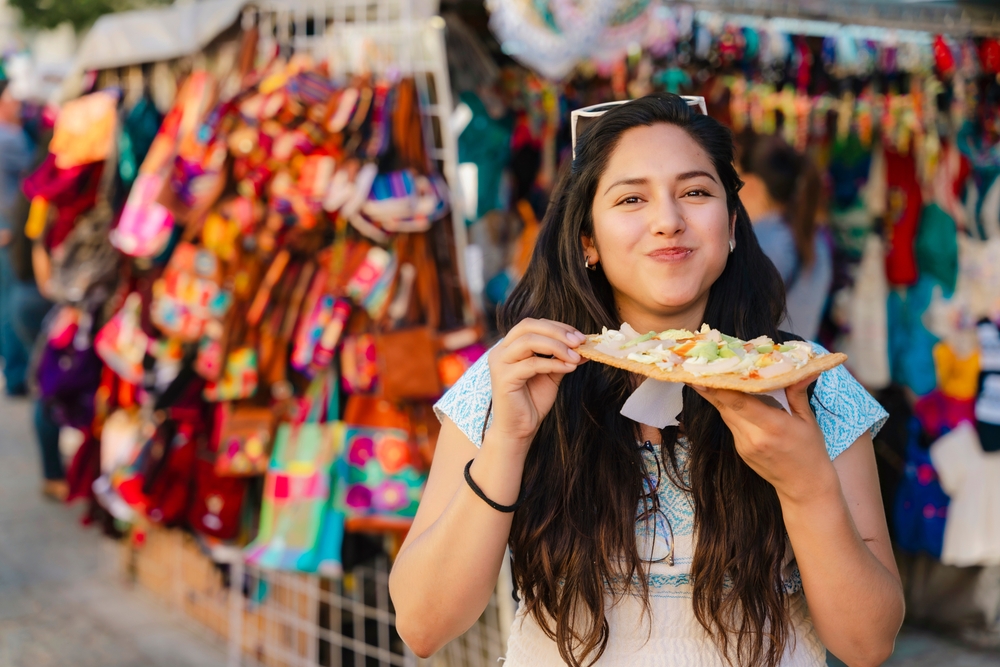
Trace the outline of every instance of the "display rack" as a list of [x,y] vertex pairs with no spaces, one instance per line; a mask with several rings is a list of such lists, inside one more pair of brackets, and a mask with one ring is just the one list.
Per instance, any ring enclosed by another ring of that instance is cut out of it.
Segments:
[[[437,14],[438,0],[262,0],[244,11],[242,22],[244,30],[257,25],[260,35],[259,48],[262,55],[279,51],[285,55],[307,53],[330,64],[333,74],[343,76],[363,73],[413,75],[419,94],[427,153],[449,186],[453,212],[463,211],[457,174],[458,152],[457,138],[450,125],[453,104],[449,80],[444,31],[446,22]],[[460,284],[468,291],[465,254],[469,242],[463,215],[451,214]],[[466,324],[474,324],[474,313],[467,307],[465,314]]]
[[190,534],[153,525],[137,525],[124,545],[121,561],[128,580],[142,587],[181,617],[196,633],[227,645],[226,667],[494,667],[504,651],[512,614],[508,572],[502,573],[495,593],[478,622],[466,634],[451,642],[431,658],[423,661],[406,648],[394,630],[394,619],[388,594],[389,562],[383,557],[353,569],[338,579],[295,573],[270,571],[244,565],[239,550],[222,548],[211,551]]
[[[129,541],[124,560],[133,579],[159,596],[187,618],[228,645],[227,666],[280,667],[493,667],[504,651],[514,612],[509,571],[502,572],[496,592],[478,623],[428,660],[421,660],[406,647],[395,631],[393,610],[388,590],[389,561],[385,556],[352,569],[339,578],[267,570],[245,564],[241,550],[224,548],[210,550],[187,534],[150,526],[137,529],[144,539]],[[245,8],[240,20],[243,29],[257,28],[262,59],[278,52],[285,56],[304,53],[329,63],[334,77],[364,73],[413,76],[419,94],[427,152],[451,188],[453,211],[462,211],[457,188],[457,139],[449,127],[452,106],[444,39],[444,22],[437,14],[437,0],[327,0],[319,1],[263,0]],[[467,289],[464,258],[467,239],[463,216],[452,215],[459,279]],[[472,324],[473,312],[466,312],[466,319]]]

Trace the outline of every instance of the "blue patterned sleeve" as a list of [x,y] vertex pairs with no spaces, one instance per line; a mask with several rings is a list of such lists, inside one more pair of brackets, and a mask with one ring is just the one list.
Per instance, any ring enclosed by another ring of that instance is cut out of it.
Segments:
[[438,419],[443,421],[444,417],[451,419],[473,444],[479,447],[482,443],[483,426],[491,401],[491,380],[487,354],[484,354],[468,369],[456,383],[433,407]]
[[[811,402],[816,417],[825,437],[827,449],[831,460],[837,457],[866,432],[870,430],[873,436],[880,430],[888,418],[888,414],[882,407],[862,386],[843,365],[820,374]],[[826,349],[814,344],[818,352],[825,353]]]

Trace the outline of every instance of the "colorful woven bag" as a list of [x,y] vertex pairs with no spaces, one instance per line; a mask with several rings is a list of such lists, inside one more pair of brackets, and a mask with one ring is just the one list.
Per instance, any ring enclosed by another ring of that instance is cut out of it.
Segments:
[[323,374],[311,385],[307,395],[308,415],[303,424],[281,424],[276,434],[274,450],[266,478],[258,536],[246,549],[246,561],[264,568],[336,575],[340,570],[340,548],[343,530],[343,518],[330,510],[330,470],[335,457],[334,440],[331,436],[336,427],[319,423],[325,397],[330,396],[329,414],[336,415],[339,409],[335,385],[330,374]]
[[334,508],[344,514],[347,527],[352,530],[407,530],[415,515],[427,477],[423,462],[417,449],[410,441],[408,431],[395,428],[382,428],[345,425],[333,434],[339,438]]

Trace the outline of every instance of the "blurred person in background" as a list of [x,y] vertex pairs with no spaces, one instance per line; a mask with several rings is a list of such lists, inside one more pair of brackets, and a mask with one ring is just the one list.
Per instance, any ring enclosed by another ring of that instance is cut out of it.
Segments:
[[810,159],[797,151],[780,137],[748,134],[739,139],[738,173],[745,184],[739,194],[749,216],[761,247],[777,268],[785,283],[787,316],[780,328],[809,340],[816,340],[833,278],[832,252],[823,235],[818,233],[817,216],[821,195],[821,180],[817,169]]
[[14,238],[13,228],[20,200],[22,181],[34,158],[34,151],[21,123],[21,103],[14,96],[8,81],[0,81],[0,355],[3,359],[7,394],[11,396],[22,396],[27,393],[26,378],[28,363],[28,350],[17,333],[13,301],[15,288],[18,281],[12,262],[12,242]]
[[[54,305],[41,293],[34,269],[33,254],[33,243],[25,231],[30,209],[30,202],[19,187],[12,210],[9,254],[14,276],[10,300],[15,333],[29,356],[39,342],[43,332],[43,323]],[[59,446],[60,429],[51,413],[51,408],[37,396],[34,400],[33,420],[36,436],[40,447],[43,478],[42,494],[54,500],[64,501],[69,493]],[[26,105],[23,115],[24,126],[33,150],[29,172],[34,170],[45,160],[52,133],[52,123],[41,107]]]

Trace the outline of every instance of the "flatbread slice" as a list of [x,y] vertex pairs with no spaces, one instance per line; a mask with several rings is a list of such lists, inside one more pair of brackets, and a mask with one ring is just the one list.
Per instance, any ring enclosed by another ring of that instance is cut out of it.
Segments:
[[668,371],[662,369],[653,364],[642,363],[625,358],[619,358],[597,351],[595,347],[597,343],[592,338],[575,350],[582,356],[590,360],[626,370],[662,381],[690,384],[709,388],[726,389],[755,394],[767,393],[791,386],[806,378],[831,369],[844,363],[848,357],[842,353],[828,353],[815,357],[803,366],[770,378],[752,378],[737,374],[703,375],[696,375],[680,368]]

